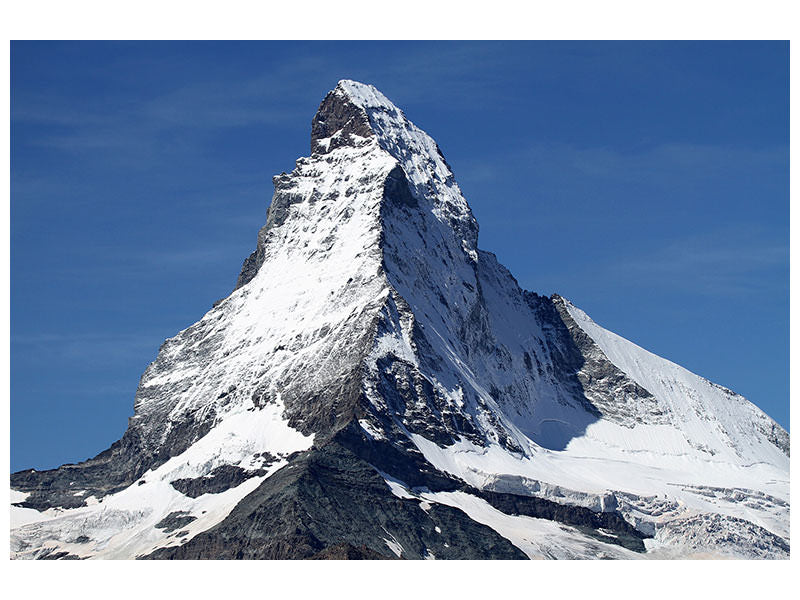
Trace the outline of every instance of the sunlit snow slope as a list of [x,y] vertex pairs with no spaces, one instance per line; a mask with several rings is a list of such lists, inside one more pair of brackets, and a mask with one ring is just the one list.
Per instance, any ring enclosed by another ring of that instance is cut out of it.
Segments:
[[25,471],[12,475],[12,556],[18,558],[498,558],[787,557],[789,545],[789,436],[781,427],[748,401],[603,329],[565,299],[526,292],[492,254],[478,249],[478,225],[438,145],[374,87],[344,79],[325,98],[312,122],[312,155],[274,178],[275,192],[254,252],[245,262],[235,290],[195,324],[166,341],[141,380],[128,430],[120,441],[90,461],[45,472]]

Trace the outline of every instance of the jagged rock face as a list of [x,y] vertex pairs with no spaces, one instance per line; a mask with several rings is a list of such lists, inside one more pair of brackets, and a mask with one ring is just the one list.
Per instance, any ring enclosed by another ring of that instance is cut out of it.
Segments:
[[323,154],[342,147],[351,147],[358,144],[357,139],[368,140],[376,137],[371,128],[366,113],[350,99],[349,95],[342,88],[338,87],[328,94],[321,104],[312,121],[311,132],[311,148],[312,154]]
[[418,502],[395,497],[375,469],[336,444],[330,444],[324,452],[314,450],[296,462],[293,469],[278,472],[237,506],[223,523],[180,546],[158,550],[147,558],[231,558],[260,559],[313,558],[327,548],[341,544],[364,545],[377,555],[385,555],[401,547],[406,558],[424,558],[428,553],[441,558],[481,558],[487,555],[507,559],[525,558],[515,546],[491,529],[467,518],[458,510],[445,506],[426,511]]
[[294,171],[274,177],[275,192],[254,251],[245,261],[233,292],[193,325],[167,341],[142,376],[128,430],[110,449],[87,462],[44,472],[25,471],[12,475],[12,556],[23,558],[535,558],[562,558],[717,555],[780,557],[788,555],[788,434],[748,401],[604,330],[565,299],[525,292],[493,255],[477,248],[478,226],[437,144],[373,87],[343,80],[323,101],[312,123],[311,157],[298,159]]

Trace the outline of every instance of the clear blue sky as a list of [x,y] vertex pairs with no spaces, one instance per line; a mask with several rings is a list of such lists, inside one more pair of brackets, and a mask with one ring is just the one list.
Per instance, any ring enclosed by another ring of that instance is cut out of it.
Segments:
[[605,327],[749,398],[788,429],[789,411],[789,95],[788,42],[697,43],[271,43],[68,43],[14,42],[11,59],[11,469],[45,468],[94,456],[121,436],[131,413],[138,379],[163,340],[199,319],[214,301],[230,293],[243,259],[252,251],[272,192],[271,175],[292,170],[295,159],[308,154],[310,121],[322,97],[343,77],[374,84],[439,142],[481,226],[479,246],[494,252],[527,290],[565,295]]

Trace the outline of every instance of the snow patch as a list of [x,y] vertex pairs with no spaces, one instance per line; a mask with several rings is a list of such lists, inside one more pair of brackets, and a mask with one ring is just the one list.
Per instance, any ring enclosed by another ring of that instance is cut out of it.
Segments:
[[[128,558],[148,554],[161,547],[178,544],[182,540],[189,539],[222,521],[239,501],[255,489],[270,475],[286,464],[285,458],[273,463],[264,476],[251,477],[235,487],[216,494],[205,494],[195,498],[186,497],[169,484],[176,479],[204,476],[218,466],[226,464],[239,464],[257,452],[268,452],[276,456],[309,449],[314,439],[291,428],[282,416],[283,406],[278,402],[256,411],[244,410],[230,414],[182,454],[171,459],[156,469],[148,472],[142,485],[136,483],[121,491],[98,500],[93,497],[87,499],[88,506],[72,509],[48,509],[34,521],[29,509],[12,508],[12,556],[19,558],[30,557],[29,543],[35,541],[34,549],[43,547],[70,548],[70,552],[86,558]],[[181,512],[194,517],[193,521],[180,528],[185,533],[179,538],[154,526],[172,512]],[[70,540],[82,537],[89,538],[87,543],[71,544]]]

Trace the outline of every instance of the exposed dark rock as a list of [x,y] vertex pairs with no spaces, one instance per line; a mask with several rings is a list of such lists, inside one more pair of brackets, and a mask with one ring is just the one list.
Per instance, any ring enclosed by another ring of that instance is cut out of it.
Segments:
[[[526,516],[550,520],[578,527],[583,532],[604,542],[618,545],[637,552],[645,552],[645,546],[642,540],[650,536],[643,534],[616,512],[596,512],[584,507],[562,504],[536,497],[479,490],[466,486],[463,491],[480,497],[505,514]],[[598,530],[607,530],[615,535],[607,535]]]
[[405,173],[402,168],[398,165],[389,173],[384,184],[384,200],[391,202],[395,202],[410,208],[418,208],[418,202],[412,193]]
[[66,551],[56,551],[53,549],[49,550],[46,550],[38,555],[37,558],[39,560],[80,560],[82,559],[78,556],[70,553]]
[[[31,469],[11,474],[11,488],[28,493],[29,497],[16,505],[42,511],[52,507],[73,508],[87,505],[85,499],[91,496],[100,497],[121,490],[131,484],[155,462],[153,456],[143,456],[140,452],[140,441],[136,431],[129,428],[120,440],[116,442],[108,449],[93,458],[78,464],[66,464],[54,469],[39,471]],[[82,490],[83,494],[75,495]]]
[[668,521],[661,526],[659,535],[663,539],[678,538],[683,545],[701,552],[710,551],[735,554],[738,548],[745,545],[751,548],[751,555],[760,558],[790,558],[790,547],[786,540],[747,520],[732,516],[708,513],[690,515]]
[[364,547],[387,558],[397,557],[391,548],[396,547],[403,558],[421,559],[430,554],[440,558],[525,558],[524,554],[494,531],[471,520],[461,510],[435,504],[426,513],[417,501],[400,499],[393,495],[385,482],[370,465],[333,441],[323,447],[306,452],[273,475],[237,505],[226,519],[211,529],[196,536],[181,546],[160,549],[146,558],[177,558],[268,559],[311,558],[328,548],[348,544],[357,548]]
[[251,281],[257,272],[260,265],[258,264],[257,257],[258,251],[254,250],[245,260],[243,263],[240,274],[238,278],[234,289],[238,289]]
[[[350,136],[354,135],[364,138],[374,137],[374,133],[371,128],[366,113],[352,103],[346,95],[336,88],[326,95],[312,121],[311,132],[311,153],[326,153],[336,148],[352,144]],[[330,140],[327,144],[323,144],[320,140]]]
[[384,560],[389,558],[363,545],[356,547],[348,543],[343,543],[332,546],[330,546],[310,557],[310,559],[319,560]]
[[335,438],[336,443],[349,450],[355,455],[383,473],[390,474],[412,487],[427,488],[433,491],[454,491],[463,487],[463,482],[433,468],[407,439],[398,438],[391,442],[387,440],[369,440],[357,423],[352,423],[338,432]]
[[214,494],[222,492],[238,485],[252,477],[265,475],[266,471],[262,469],[248,470],[232,465],[224,465],[214,469],[208,476],[193,478],[178,479],[171,482],[172,487],[189,497],[196,498],[206,493]]
[[190,515],[184,511],[176,511],[170,513],[163,519],[156,524],[154,528],[163,529],[166,533],[170,533],[197,519],[197,517]]

